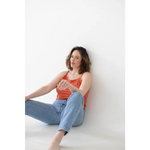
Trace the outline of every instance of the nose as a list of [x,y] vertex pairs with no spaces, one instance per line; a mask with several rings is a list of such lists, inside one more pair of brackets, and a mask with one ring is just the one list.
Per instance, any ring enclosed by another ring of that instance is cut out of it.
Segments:
[[71,58],[71,62],[74,62],[76,60],[73,58]]

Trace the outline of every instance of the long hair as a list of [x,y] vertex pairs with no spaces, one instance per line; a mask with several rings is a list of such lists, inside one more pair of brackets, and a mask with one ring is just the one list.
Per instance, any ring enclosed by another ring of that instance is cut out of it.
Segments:
[[80,52],[82,59],[79,71],[79,74],[81,74],[85,72],[90,72],[90,70],[91,62],[88,54],[86,49],[80,46],[76,46],[74,47],[73,47],[71,51],[67,57],[66,60],[66,67],[71,70],[73,70],[72,66],[71,68],[70,60],[71,56],[73,52],[73,51],[78,50]]

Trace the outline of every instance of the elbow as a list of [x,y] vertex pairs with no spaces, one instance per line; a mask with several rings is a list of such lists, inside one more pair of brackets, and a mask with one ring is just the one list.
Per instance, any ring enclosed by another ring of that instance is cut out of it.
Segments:
[[79,92],[81,93],[83,97],[89,92],[89,90],[87,91],[80,90]]
[[78,89],[77,92],[81,93],[84,98],[85,93],[86,95],[85,91],[81,90],[82,89]]
[[82,94],[83,97],[85,95],[84,91],[81,90],[77,91]]

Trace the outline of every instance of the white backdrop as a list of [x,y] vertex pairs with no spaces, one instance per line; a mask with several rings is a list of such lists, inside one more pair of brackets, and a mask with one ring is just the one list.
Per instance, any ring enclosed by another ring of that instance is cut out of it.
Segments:
[[[87,106],[85,120],[83,125],[86,129],[91,131],[92,136],[100,136],[99,132],[104,131],[104,134],[112,133],[112,135],[118,135],[119,141],[120,137],[124,141],[125,111],[125,7],[124,0],[64,0],[66,1],[58,0],[26,0],[25,28],[25,49],[26,56],[25,60],[26,84],[25,90],[26,95],[36,90],[42,86],[48,83],[60,72],[66,70],[65,61],[66,57],[74,46],[82,46],[86,48],[89,54],[92,64],[91,68],[92,80],[93,80],[87,103]],[[48,94],[35,99],[40,101],[52,103],[55,100],[56,94],[55,90]],[[122,150],[124,143],[123,141],[122,143]]]

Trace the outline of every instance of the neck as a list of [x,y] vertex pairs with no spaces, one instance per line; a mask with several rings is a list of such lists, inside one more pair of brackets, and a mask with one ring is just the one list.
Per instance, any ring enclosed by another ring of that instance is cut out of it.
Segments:
[[73,75],[80,74],[78,73],[79,69],[80,68],[73,68],[73,70],[71,71]]

